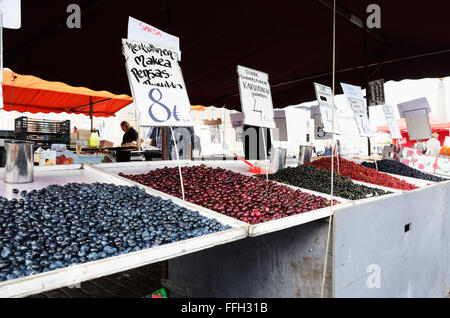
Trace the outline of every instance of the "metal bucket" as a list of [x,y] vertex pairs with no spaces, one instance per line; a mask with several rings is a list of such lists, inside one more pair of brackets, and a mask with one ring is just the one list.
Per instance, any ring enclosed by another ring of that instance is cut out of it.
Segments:
[[275,172],[279,170],[284,168],[286,164],[286,159],[287,149],[285,149],[278,147],[273,147],[271,148],[270,159],[270,171]]
[[7,183],[28,183],[33,182],[33,169],[34,163],[33,146],[33,142],[14,140],[5,140],[5,172],[4,181]]
[[303,165],[303,164],[311,162],[311,160],[313,148],[312,146],[300,146],[299,153],[298,161],[298,165]]

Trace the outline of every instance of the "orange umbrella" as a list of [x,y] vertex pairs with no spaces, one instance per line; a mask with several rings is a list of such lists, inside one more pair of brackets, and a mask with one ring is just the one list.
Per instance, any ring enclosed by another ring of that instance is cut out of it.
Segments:
[[17,74],[8,70],[3,70],[3,88],[4,110],[11,111],[38,113],[60,113],[65,112],[71,114],[84,114],[89,116],[104,117],[114,116],[116,112],[133,102],[132,98],[126,95],[116,95],[106,91],[96,91],[81,87],[73,87],[60,82],[52,82],[44,80],[34,76]]

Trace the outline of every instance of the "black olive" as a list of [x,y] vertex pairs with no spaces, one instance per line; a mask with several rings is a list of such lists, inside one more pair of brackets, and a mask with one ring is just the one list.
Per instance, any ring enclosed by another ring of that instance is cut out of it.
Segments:
[[421,171],[404,164],[395,160],[384,159],[376,162],[377,163],[365,162],[361,163],[363,166],[374,169],[378,168],[379,171],[389,173],[420,179],[435,182],[440,182],[447,181],[447,179],[436,176],[422,172]]

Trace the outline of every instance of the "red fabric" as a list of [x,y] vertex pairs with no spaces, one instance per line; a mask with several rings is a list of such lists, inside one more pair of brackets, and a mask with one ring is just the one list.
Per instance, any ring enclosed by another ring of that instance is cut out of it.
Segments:
[[[450,122],[445,122],[441,121],[430,115],[429,116],[429,121],[433,132],[447,131],[447,133],[450,126]],[[406,122],[404,118],[400,118],[402,119],[397,120],[397,124],[401,132],[406,131],[407,131],[407,127]],[[389,129],[388,126],[381,126],[377,127],[377,132],[384,132],[389,133]]]
[[[430,115],[429,116],[429,120],[431,128],[433,133],[438,133],[439,137],[438,139],[442,146],[445,140],[445,137],[450,135],[449,130],[450,126],[450,122],[445,122],[441,121]],[[414,140],[410,140],[407,130],[406,122],[404,118],[400,118],[402,119],[397,120],[397,124],[400,130],[402,137],[406,139],[406,143],[400,145],[403,147],[410,148],[418,141]],[[377,127],[377,132],[383,132],[390,133],[389,128],[386,126],[381,126]],[[428,140],[424,140],[425,143]]]

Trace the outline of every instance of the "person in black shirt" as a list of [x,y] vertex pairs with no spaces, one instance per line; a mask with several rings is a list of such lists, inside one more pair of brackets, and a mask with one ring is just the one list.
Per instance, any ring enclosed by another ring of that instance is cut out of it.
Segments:
[[123,136],[122,145],[123,146],[137,145],[138,135],[137,131],[132,127],[131,126],[129,122],[125,121],[124,120],[121,124],[121,129],[125,132]]

